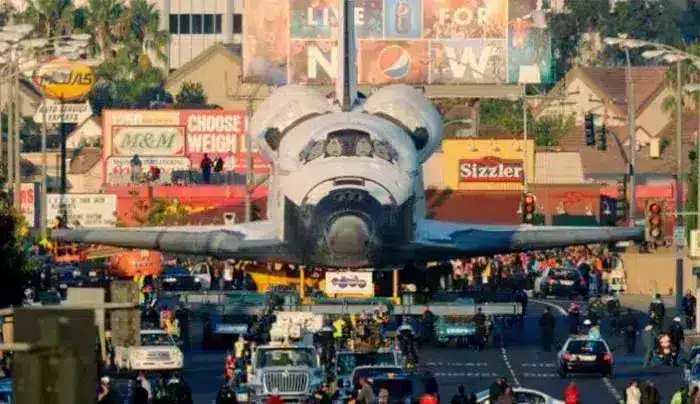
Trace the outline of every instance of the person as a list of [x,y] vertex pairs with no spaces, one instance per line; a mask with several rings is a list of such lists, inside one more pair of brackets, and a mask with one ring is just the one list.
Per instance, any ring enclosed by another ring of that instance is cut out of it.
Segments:
[[331,399],[328,393],[328,388],[326,385],[322,385],[314,395],[317,404],[331,404]]
[[202,171],[202,175],[204,183],[206,184],[210,184],[211,180],[212,162],[207,153],[205,153],[202,160],[200,164],[200,167]]
[[360,378],[360,385],[361,387],[356,400],[356,404],[373,404],[375,399],[374,393],[371,384],[371,380],[366,378]]
[[118,393],[116,389],[112,389],[110,378],[107,376],[105,376],[100,379],[100,389],[98,395],[98,403],[107,404],[120,404],[121,402]]
[[572,380],[567,387],[564,392],[565,398],[565,404],[580,404],[580,396],[579,391],[576,385],[575,381]]
[[451,401],[451,404],[467,404],[469,401],[468,397],[465,392],[465,388],[464,385],[460,385],[459,384],[457,393],[454,395]]
[[600,327],[597,322],[593,324],[592,323],[588,331],[588,337],[591,339],[601,339],[601,332]]
[[655,385],[651,380],[647,380],[642,390],[642,398],[641,400],[643,404],[661,404],[661,399],[660,394],[658,389]]
[[685,398],[687,392],[683,387],[679,387],[676,391],[672,397],[670,404],[684,404],[684,396]]
[[546,307],[545,312],[540,319],[540,324],[541,334],[543,349],[546,353],[551,351],[551,347],[554,341],[554,335],[556,324],[556,320],[555,316],[551,312],[550,307]]
[[631,309],[628,309],[625,313],[620,320],[620,327],[621,327],[624,339],[624,342],[627,354],[633,354],[636,350],[636,338],[639,332],[639,326],[635,317]]
[[695,320],[696,304],[696,299],[692,292],[688,290],[685,295],[682,302],[683,313],[686,319],[686,328],[692,328]]
[[280,397],[278,388],[274,388],[271,394],[268,398],[266,402],[266,404],[284,404],[284,400]]
[[378,399],[378,404],[389,404],[389,399],[390,397],[388,389],[383,388],[379,390]]
[[148,404],[149,402],[148,392],[143,386],[141,382],[138,378],[134,378],[131,382],[131,397],[130,404]]
[[151,386],[151,384],[146,375],[145,372],[141,371],[137,377],[137,380],[148,394],[148,401],[153,400],[153,392]]
[[656,331],[656,327],[652,324],[647,324],[644,329],[642,334],[642,338],[645,349],[645,353],[643,365],[644,368],[648,368],[651,364],[653,359],[657,341],[658,334]]
[[496,404],[516,404],[515,399],[514,393],[511,387],[509,385],[507,388],[506,386],[504,393],[500,396],[496,402]]
[[231,384],[227,382],[228,383],[224,383],[217,393],[216,404],[237,404],[237,399],[236,392],[234,388]]
[[246,346],[246,341],[244,335],[240,334],[236,342],[234,344],[234,349],[235,357],[238,361],[242,359],[244,350]]
[[171,398],[172,402],[186,404],[192,404],[192,395],[190,387],[185,382],[182,378],[177,375],[173,375],[166,385],[166,389],[168,394]]
[[438,404],[439,402],[436,393],[429,393],[427,392],[421,396],[419,400],[419,404]]
[[648,309],[649,315],[651,319],[659,328],[662,328],[664,323],[665,317],[665,304],[661,298],[661,294],[657,293],[654,298],[651,302]]
[[682,344],[684,340],[684,334],[682,325],[680,317],[675,317],[672,323],[669,327],[669,331],[670,341],[672,346],[676,350],[672,349],[673,361],[674,366],[678,366],[678,361],[679,353],[682,347]]
[[639,388],[639,380],[632,380],[628,385],[625,391],[626,401],[625,399],[626,404],[641,404],[641,391]]
[[473,321],[476,327],[475,337],[475,341],[478,351],[482,350],[485,346],[486,336],[486,317],[483,313],[481,307],[479,307],[473,319]]
[[432,343],[434,338],[435,320],[435,316],[428,306],[426,306],[421,319],[421,323],[423,327],[426,331],[424,337],[426,342]]
[[134,184],[138,183],[142,168],[142,163],[138,155],[139,154],[134,154],[133,158],[132,158],[130,163],[131,169],[131,180],[132,184]]
[[495,404],[499,397],[504,393],[505,389],[505,378],[497,378],[491,385],[489,389],[489,401]]
[[577,334],[580,324],[580,311],[577,304],[574,302],[572,302],[568,311],[568,315],[567,319],[568,321],[568,330],[569,334]]
[[[694,404],[698,398],[698,396],[700,392],[700,387],[696,386],[694,386],[690,395],[690,398],[689,403]],[[687,390],[686,390],[682,393],[687,393]],[[685,395],[681,397],[685,399]]]
[[344,382],[341,378],[337,382],[336,388],[334,392],[331,397],[331,402],[334,403],[343,403],[347,401],[345,396],[344,387]]
[[166,387],[165,378],[160,374],[156,380],[156,384],[154,390],[154,397],[153,404],[168,404],[172,401],[169,396]]

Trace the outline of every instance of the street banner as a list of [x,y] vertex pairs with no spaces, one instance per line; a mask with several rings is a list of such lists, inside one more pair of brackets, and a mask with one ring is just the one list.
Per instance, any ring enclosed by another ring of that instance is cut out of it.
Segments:
[[39,185],[32,183],[22,183],[20,186],[20,211],[30,229],[38,226],[36,222],[37,218],[36,213],[38,209],[39,191]]
[[46,115],[47,124],[58,124],[62,123],[73,124],[80,124],[92,116],[93,110],[88,100],[82,103],[64,103],[51,99],[46,99],[38,108],[33,118],[35,123],[43,125],[44,115]]
[[374,296],[374,287],[372,277],[372,272],[335,272],[327,271],[325,277],[325,291],[327,295],[351,295]]

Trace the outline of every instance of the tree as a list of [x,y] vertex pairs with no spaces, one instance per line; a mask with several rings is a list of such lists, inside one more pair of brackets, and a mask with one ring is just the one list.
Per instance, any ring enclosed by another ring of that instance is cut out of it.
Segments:
[[[682,84],[692,83],[696,83],[700,82],[700,69],[690,61],[682,61],[681,76]],[[662,110],[666,113],[673,117],[675,117],[677,101],[676,92],[674,91],[665,97],[662,103]],[[697,108],[699,99],[698,98],[699,93],[697,92],[690,94],[684,92],[681,103],[684,109],[693,106]],[[669,70],[667,76],[667,85],[675,90],[678,82],[677,68],[674,64]],[[690,54],[700,57],[700,44],[696,43],[685,47],[684,51]]]
[[153,4],[151,4],[146,0],[132,0],[127,12],[129,21],[125,35],[128,39],[127,44],[138,47],[140,49],[133,49],[134,53],[153,54],[158,60],[163,61],[167,60],[165,49],[168,44],[169,36],[169,32],[160,29],[160,14]]
[[[522,100],[518,101],[498,100],[486,100],[481,102],[481,116],[480,120],[481,124],[502,127],[514,135],[523,133],[523,105]],[[572,133],[574,126],[574,120],[573,116],[545,116],[536,120],[528,110],[528,126],[529,133],[534,140],[537,146],[553,147],[558,145],[561,138]]]
[[175,99],[178,106],[207,106],[207,96],[201,83],[188,82],[183,83],[178,93],[176,94]]
[[87,16],[88,22],[87,29],[88,33],[92,34],[93,42],[93,50],[101,55],[103,60],[108,61],[114,59],[114,53],[129,23],[128,16],[126,12],[126,8],[120,0],[89,0],[87,11]]
[[534,134],[535,143],[537,146],[550,147],[558,146],[561,138],[570,134],[574,131],[575,122],[573,114],[567,117],[562,115],[555,116],[546,116],[534,121],[531,129]]
[[686,0],[686,5],[679,19],[678,24],[682,37],[685,43],[693,43],[700,40],[700,4],[695,0]]
[[25,12],[18,16],[21,21],[34,25],[37,30],[46,38],[57,36],[67,35],[71,33],[73,28],[75,6],[73,4],[72,0],[32,0],[29,4]]
[[27,264],[27,254],[23,247],[21,238],[22,224],[23,219],[12,207],[7,193],[3,192],[0,196],[0,275],[3,279],[0,283],[0,307],[4,307],[21,304],[23,300],[23,291],[25,283],[27,279],[23,270]]
[[[698,188],[699,184],[698,179],[698,160],[699,160],[694,147],[689,153],[689,158],[691,163],[691,167],[687,176],[686,179],[688,187],[688,193],[686,197],[686,203],[685,210],[691,212],[696,212],[698,209]],[[685,216],[686,236],[689,240],[690,231],[698,228],[697,225],[698,217],[694,215]]]

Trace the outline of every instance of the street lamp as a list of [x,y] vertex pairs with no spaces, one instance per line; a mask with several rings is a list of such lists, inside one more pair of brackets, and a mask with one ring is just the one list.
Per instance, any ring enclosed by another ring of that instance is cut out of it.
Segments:
[[[623,48],[628,47],[640,48],[645,47],[653,48],[642,53],[642,57],[646,59],[661,59],[668,63],[676,63],[677,73],[676,104],[676,140],[677,148],[676,201],[677,218],[676,227],[683,227],[683,211],[682,160],[682,98],[683,94],[681,61],[691,60],[700,69],[700,58],[674,47],[658,43],[621,37],[619,38],[606,38],[605,43]],[[676,307],[681,307],[683,295],[683,274],[684,246],[676,242]],[[630,62],[627,52],[627,62],[629,68]],[[632,194],[632,202],[634,199],[635,194]]]

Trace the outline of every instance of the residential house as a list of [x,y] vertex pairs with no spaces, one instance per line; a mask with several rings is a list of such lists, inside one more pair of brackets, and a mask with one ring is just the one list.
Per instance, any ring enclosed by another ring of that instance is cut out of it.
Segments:
[[83,146],[101,148],[102,138],[102,126],[98,117],[93,116],[80,124],[69,134],[66,140],[66,147],[70,150],[76,150]]
[[77,153],[70,163],[68,169],[67,178],[70,184],[69,193],[99,193],[102,189],[102,170],[102,152],[101,148],[83,147]]

